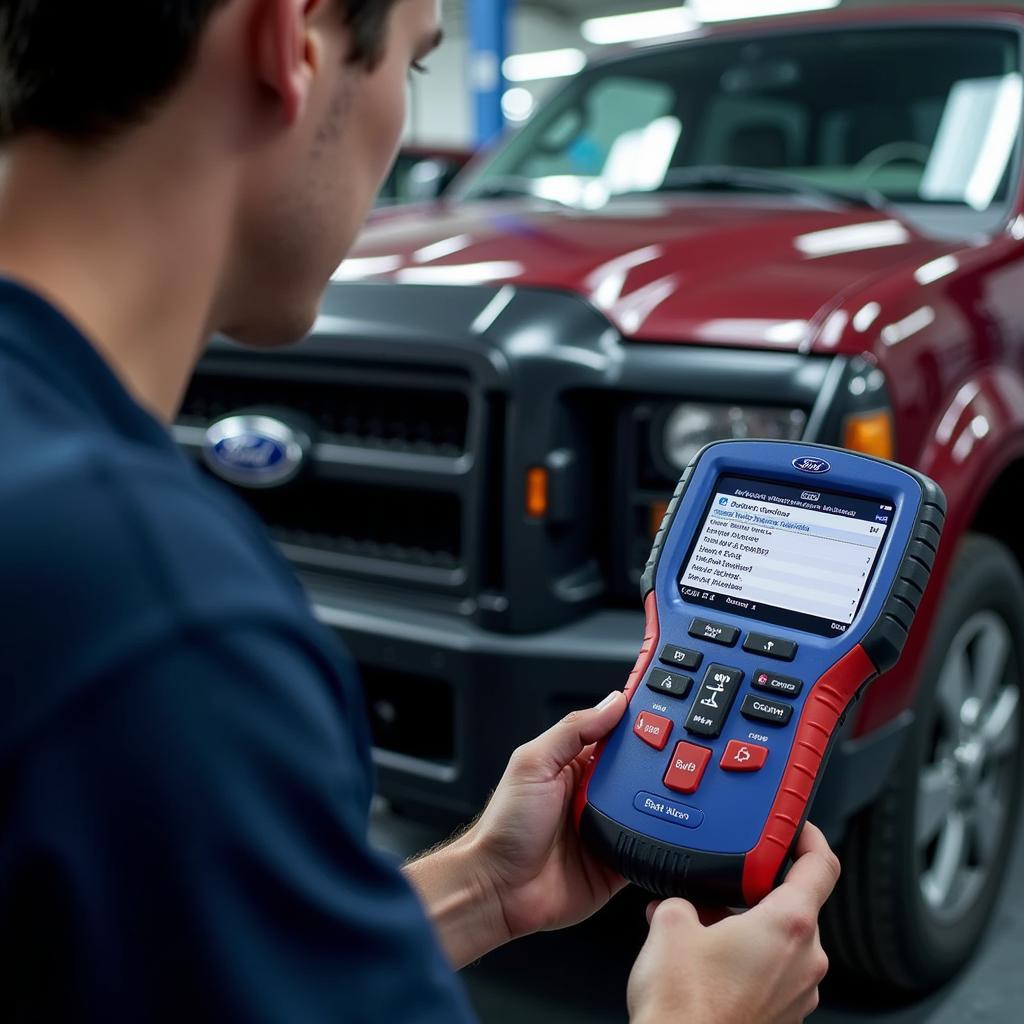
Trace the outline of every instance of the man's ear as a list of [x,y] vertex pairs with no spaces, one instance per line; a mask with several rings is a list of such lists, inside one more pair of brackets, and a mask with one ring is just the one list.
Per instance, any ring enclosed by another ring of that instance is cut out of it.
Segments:
[[279,99],[282,120],[291,125],[300,118],[307,102],[314,75],[320,65],[321,55],[318,37],[311,25],[312,15],[332,0],[256,0],[253,25],[257,71],[261,84]]

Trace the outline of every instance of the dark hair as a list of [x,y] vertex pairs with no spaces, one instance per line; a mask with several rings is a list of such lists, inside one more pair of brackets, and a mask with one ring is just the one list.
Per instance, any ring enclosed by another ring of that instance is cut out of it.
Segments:
[[[193,61],[201,36],[213,11],[231,0],[0,0],[0,144],[31,131],[40,131],[72,141],[91,141],[141,121],[177,85]],[[396,0],[336,0],[353,36],[350,60],[372,68],[383,55],[388,16]]]

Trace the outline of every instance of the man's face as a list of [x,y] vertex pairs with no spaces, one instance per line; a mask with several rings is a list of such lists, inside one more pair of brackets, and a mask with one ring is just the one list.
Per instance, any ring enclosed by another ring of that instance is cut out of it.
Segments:
[[293,342],[305,335],[313,323],[326,282],[353,243],[396,156],[405,120],[408,77],[414,65],[432,51],[439,37],[439,0],[396,0],[391,10],[382,59],[371,69],[346,61],[351,40],[331,0],[323,0],[308,13],[310,86],[302,112],[244,173],[235,249],[220,322],[210,325],[248,344],[270,347]]

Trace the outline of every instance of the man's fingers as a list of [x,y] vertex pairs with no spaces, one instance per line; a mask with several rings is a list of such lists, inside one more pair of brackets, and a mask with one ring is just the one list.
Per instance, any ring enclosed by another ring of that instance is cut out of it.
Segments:
[[515,756],[522,766],[531,769],[556,772],[568,765],[587,747],[607,735],[620,720],[628,704],[623,692],[615,691],[596,706],[592,708],[571,713],[546,732],[518,749]]
[[658,901],[652,901],[647,908],[648,923],[652,926],[656,924],[673,928],[699,926],[700,922],[697,910],[691,902],[680,898],[671,898]]
[[812,903],[815,915],[826,901],[837,883],[840,872],[839,862],[819,829],[807,822],[795,849],[796,860],[782,884],[765,898],[762,904],[801,904]]
[[708,927],[735,916],[731,909],[718,907],[706,907],[698,906],[697,911],[701,924]]
[[806,821],[796,844],[795,854],[797,858],[808,852],[831,853],[831,849],[824,835],[819,828],[809,821]]

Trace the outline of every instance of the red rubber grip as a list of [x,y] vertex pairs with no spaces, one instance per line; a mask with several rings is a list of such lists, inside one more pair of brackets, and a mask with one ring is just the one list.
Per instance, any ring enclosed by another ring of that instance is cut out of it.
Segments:
[[[644,603],[646,621],[643,641],[634,667],[628,678],[624,690],[627,700],[631,698],[653,659],[660,637],[660,630],[654,590],[648,593]],[[578,831],[580,819],[587,802],[587,793],[590,779],[606,743],[606,739],[600,742],[589,762],[576,792],[573,811],[575,823]]]
[[764,828],[756,846],[746,854],[741,888],[748,906],[753,906],[771,891],[795,840],[797,831],[802,825],[824,756],[840,719],[862,685],[877,674],[877,669],[863,647],[859,644],[838,662],[816,683],[805,704],[797,728],[789,761]]

